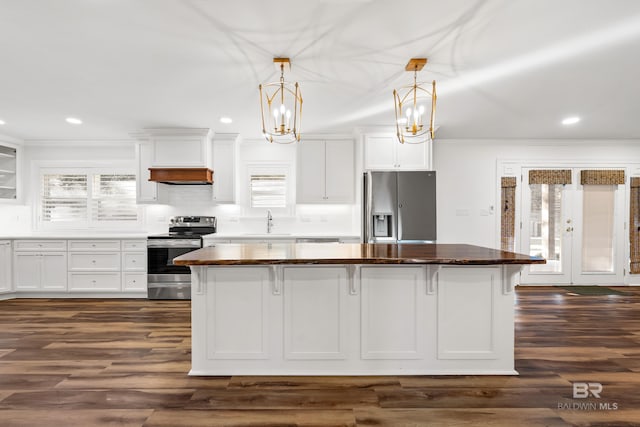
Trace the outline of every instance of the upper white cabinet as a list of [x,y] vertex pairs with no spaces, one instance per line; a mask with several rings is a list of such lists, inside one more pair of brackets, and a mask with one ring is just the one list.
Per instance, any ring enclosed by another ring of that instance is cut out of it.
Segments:
[[19,170],[19,164],[18,160],[20,155],[19,146],[0,140],[0,203],[3,202],[11,201],[15,202],[18,198]]
[[149,180],[150,174],[149,169],[152,165],[153,144],[150,142],[141,142],[136,145],[137,176],[136,174],[136,200],[138,204],[149,203],[166,203],[168,200],[168,188],[164,185]]
[[214,136],[213,147],[213,169],[214,173],[213,194],[213,201],[217,203],[235,203],[236,199],[235,192],[235,165],[238,134],[218,134]]
[[311,139],[301,141],[298,146],[297,181],[297,203],[353,203],[355,190],[354,175],[355,164],[354,147],[353,141],[348,139],[332,140],[315,140]]
[[133,134],[139,141],[136,147],[137,175],[137,204],[152,203],[168,203],[169,191],[165,184],[149,181],[150,175],[149,168],[212,168],[212,152],[211,131],[207,128],[152,128]]
[[211,168],[211,129],[169,128],[167,129],[147,129],[152,145],[151,167],[180,167]]
[[400,144],[394,134],[370,134],[364,136],[364,170],[430,170],[431,143],[417,144]]

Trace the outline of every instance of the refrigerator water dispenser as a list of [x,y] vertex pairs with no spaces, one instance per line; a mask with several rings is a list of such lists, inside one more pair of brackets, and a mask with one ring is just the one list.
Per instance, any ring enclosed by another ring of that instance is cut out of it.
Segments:
[[374,214],[373,217],[373,233],[375,237],[392,237],[392,215],[388,214]]

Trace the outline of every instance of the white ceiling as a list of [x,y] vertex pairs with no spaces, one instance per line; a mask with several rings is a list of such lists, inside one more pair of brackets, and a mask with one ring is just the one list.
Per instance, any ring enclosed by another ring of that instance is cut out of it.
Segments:
[[[392,90],[413,80],[403,67],[412,56],[430,58],[418,80],[438,81],[437,138],[640,138],[640,0],[253,0],[0,0],[0,118],[6,122],[0,132],[25,139],[128,139],[131,132],[150,127],[209,127],[218,133],[239,132],[246,137],[258,137],[260,128],[258,84],[279,77],[271,61],[276,56],[290,56],[293,68],[284,78],[299,81],[304,99],[303,132],[350,132],[354,127],[394,124]],[[568,128],[559,122],[568,115],[579,115],[583,121]],[[81,118],[85,124],[73,127],[63,120],[70,115]],[[221,115],[234,118],[231,126],[219,123]]]

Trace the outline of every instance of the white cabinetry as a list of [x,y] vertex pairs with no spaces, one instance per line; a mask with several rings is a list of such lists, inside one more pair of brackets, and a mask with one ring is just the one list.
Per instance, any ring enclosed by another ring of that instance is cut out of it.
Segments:
[[69,240],[68,245],[68,282],[70,291],[119,291],[121,287],[120,266],[120,240]]
[[68,244],[69,250],[69,260],[68,264],[69,286],[69,291],[96,292],[100,291],[115,292],[142,292],[146,290],[146,240],[70,240]]
[[138,204],[149,203],[168,203],[168,186],[163,184],[158,184],[157,182],[149,181],[150,175],[149,170],[152,166],[153,144],[150,142],[141,142],[136,145],[137,175],[136,173],[136,200]]
[[431,170],[431,142],[420,144],[400,144],[395,135],[387,134],[369,134],[364,136],[364,170]]
[[[14,245],[13,257],[14,287],[16,292],[50,292],[50,291],[91,293],[106,292],[112,295],[116,293],[146,293],[147,278],[146,262],[146,240],[73,239],[69,240],[15,240]],[[0,256],[0,268],[2,265],[2,257]],[[0,255],[4,247],[0,246]]]
[[236,199],[235,192],[235,171],[236,149],[237,134],[229,134],[227,135],[216,135],[213,142],[213,162],[214,182],[212,187],[213,195],[213,201],[217,203],[235,203]]
[[363,267],[361,274],[362,311],[361,316],[361,358],[366,359],[420,359],[424,357],[424,340],[426,336],[425,312],[420,305],[424,300],[424,291],[426,284],[425,268],[421,266],[411,267],[404,266],[400,268],[370,267]]
[[18,199],[19,187],[19,163],[20,147],[0,140],[0,203],[5,202],[14,202]]
[[353,203],[355,191],[354,174],[355,167],[354,156],[354,145],[352,140],[307,140],[301,141],[298,146],[297,184],[297,203]]
[[147,246],[145,240],[122,240],[122,292],[146,292],[147,288]]
[[[493,267],[469,267],[465,269],[442,267],[438,275],[438,317],[437,321],[438,351],[438,359],[496,359],[500,357],[501,347],[504,341],[513,334],[513,330],[505,330],[501,323],[509,320],[509,312],[493,302],[501,298],[500,269]],[[497,335],[506,333],[506,337]]]
[[180,167],[211,168],[211,133],[210,129],[190,128],[167,128],[165,129],[146,129],[146,133],[148,133],[152,142],[152,155],[151,159],[152,167]]
[[11,241],[7,240],[0,240],[0,294],[4,293],[13,291],[11,271],[12,273],[12,246]]
[[47,240],[43,241],[33,240],[16,240],[14,247],[14,286],[16,291],[67,291],[67,263],[66,240]]
[[347,314],[348,280],[345,267],[284,267],[284,296],[284,357],[289,360],[326,359],[347,359],[348,318]]
[[197,266],[193,267],[192,318],[192,375],[438,375],[514,374],[513,284],[521,266],[377,265],[252,265],[248,266]]
[[207,278],[207,285],[206,306],[213,308],[207,311],[206,319],[194,319],[200,326],[205,328],[206,341],[192,343],[195,349],[206,342],[206,358],[214,360],[219,359],[268,359],[270,355],[269,337],[270,333],[269,324],[276,319],[270,319],[269,305],[270,287],[270,276],[268,268],[248,268],[239,270],[232,268],[218,268],[211,270]]

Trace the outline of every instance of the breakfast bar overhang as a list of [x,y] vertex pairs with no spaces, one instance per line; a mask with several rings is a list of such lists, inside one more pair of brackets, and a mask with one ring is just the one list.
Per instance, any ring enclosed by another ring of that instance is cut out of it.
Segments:
[[222,244],[197,250],[173,259],[176,265],[189,265],[192,270],[192,375],[462,375],[477,374],[514,375],[514,281],[523,265],[546,262],[541,258],[470,245],[456,244],[355,244],[299,243],[295,244]]

